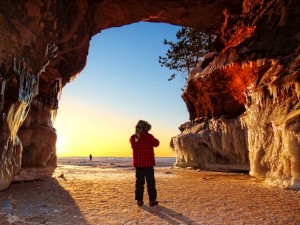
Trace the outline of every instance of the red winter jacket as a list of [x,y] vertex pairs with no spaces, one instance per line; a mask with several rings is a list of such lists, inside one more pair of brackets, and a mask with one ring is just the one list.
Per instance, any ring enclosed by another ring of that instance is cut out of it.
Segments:
[[145,131],[143,131],[140,135],[140,136],[137,142],[135,140],[135,135],[131,135],[130,140],[131,146],[133,150],[133,160],[132,162],[134,167],[151,167],[155,166],[154,149],[153,147],[158,147],[159,145],[159,141],[151,134]]

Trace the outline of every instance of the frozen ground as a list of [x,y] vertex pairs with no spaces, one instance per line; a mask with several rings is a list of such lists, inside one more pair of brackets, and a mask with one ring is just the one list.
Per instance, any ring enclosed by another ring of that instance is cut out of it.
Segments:
[[[300,191],[285,190],[267,186],[260,181],[246,174],[199,171],[187,169],[178,169],[172,168],[173,159],[158,160],[158,165],[155,170],[156,175],[159,206],[149,207],[147,204],[139,208],[134,201],[134,192],[135,170],[130,165],[130,158],[96,158],[91,162],[86,159],[71,158],[59,160],[59,165],[52,179],[29,182],[13,183],[8,190],[0,191],[0,225],[12,224],[17,225],[38,225],[43,224],[68,225],[131,224],[207,224],[282,224],[286,225],[293,224],[300,224]],[[143,199],[148,202],[146,191]],[[59,178],[60,174],[64,174],[64,178]]]

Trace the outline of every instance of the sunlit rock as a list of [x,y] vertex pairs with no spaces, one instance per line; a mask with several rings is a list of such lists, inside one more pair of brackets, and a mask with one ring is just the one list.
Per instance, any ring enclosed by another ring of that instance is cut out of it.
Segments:
[[300,56],[291,62],[289,66],[285,68],[278,61],[269,64],[268,68],[261,78],[253,88],[249,90],[249,94],[247,100],[247,109],[244,117],[244,121],[248,129],[248,138],[249,154],[251,167],[250,174],[253,176],[266,178],[268,183],[289,188],[300,189],[300,113],[299,90],[297,90],[300,80],[300,73],[298,68],[300,64]]
[[0,168],[0,191],[8,187],[12,180],[13,176],[19,173],[21,168],[22,143],[21,142],[17,135],[17,132],[20,126],[25,119],[27,115],[26,110],[28,104],[23,102],[19,102],[15,104],[12,104],[8,112],[6,119],[3,123],[1,129],[1,140],[0,145],[1,149]]
[[[188,108],[192,123],[199,118],[206,117],[206,121],[216,117],[235,119],[241,121],[246,139],[235,134],[233,138],[245,141],[249,155],[250,169],[250,175],[264,179],[268,184],[289,188],[299,189],[299,154],[300,145],[299,140],[299,83],[300,79],[299,70],[299,28],[300,24],[299,17],[299,4],[295,1],[277,1],[274,5],[261,1],[243,1],[243,15],[235,16],[224,10],[225,19],[222,30],[222,36],[225,48],[204,68],[196,68],[189,76],[187,84],[182,96]],[[187,138],[183,132],[177,137],[173,138],[174,149],[178,156],[176,164],[184,165],[192,159],[197,158],[198,149],[208,149],[201,144],[208,142],[202,132],[191,132]],[[209,153],[201,154],[200,166],[207,168],[207,161],[211,160],[214,150],[210,147]],[[219,142],[218,146],[221,150],[224,142]],[[231,146],[228,150],[234,152],[235,148]],[[245,22],[247,16],[249,23]]]

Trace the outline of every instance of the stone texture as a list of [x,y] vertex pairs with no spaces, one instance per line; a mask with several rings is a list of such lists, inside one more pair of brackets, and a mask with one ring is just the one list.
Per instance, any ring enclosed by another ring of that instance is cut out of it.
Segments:
[[[299,3],[292,1],[265,2],[261,1],[243,1],[243,14],[233,16],[225,12],[225,19],[222,29],[222,37],[225,46],[218,56],[213,59],[211,63],[202,68],[196,68],[189,76],[186,88],[182,96],[188,108],[192,122],[189,129],[192,130],[203,117],[208,121],[219,119],[236,118],[241,121],[246,132],[250,169],[250,175],[264,179],[269,184],[287,188],[300,189],[300,169],[299,165],[300,157],[299,151],[300,147],[300,141],[299,87],[300,83],[299,60],[300,41],[299,30],[300,25],[299,14]],[[203,136],[203,131],[193,131],[188,136],[184,133],[187,129],[182,127],[182,134],[172,139],[172,144],[179,157],[177,164],[183,162],[187,165],[198,163],[199,167],[209,169],[208,162],[217,161],[220,157],[208,143],[212,136],[206,135],[212,131],[208,128]],[[238,139],[242,142],[244,130],[234,129],[238,132],[233,136],[233,140]],[[230,149],[232,153],[241,151],[240,147],[232,145]],[[228,165],[235,163],[235,157],[231,156],[231,163],[224,163]],[[223,135],[223,131],[217,131],[219,136]],[[222,149],[223,142],[216,146]],[[208,145],[210,150],[206,151]],[[230,139],[225,139],[230,143]]]
[[[54,143],[56,138],[53,123],[58,106],[60,90],[84,68],[91,38],[102,30],[141,21],[158,22],[198,27],[206,31],[218,34],[222,42],[222,47],[212,62],[190,75],[183,97],[189,111],[192,128],[188,136],[182,135],[182,140],[190,137],[193,143],[206,143],[213,130],[201,131],[203,127],[196,123],[204,117],[206,121],[220,120],[223,124],[226,120],[245,121],[249,163],[243,149],[237,149],[235,144],[229,145],[232,151],[226,155],[223,144],[218,142],[218,154],[208,153],[200,158],[200,165],[205,166],[209,162],[217,162],[221,154],[224,164],[227,159],[229,164],[241,162],[250,165],[250,175],[269,178],[290,187],[297,187],[299,178],[299,113],[299,64],[300,38],[299,1],[291,0],[264,1],[260,0],[236,0],[232,1],[218,0],[213,1],[203,0],[165,0],[118,1],[100,0],[81,0],[74,2],[63,0],[46,1],[38,0],[17,1],[3,0],[0,6],[0,22],[1,26],[0,45],[0,105],[1,117],[0,128],[1,178],[0,190],[6,188],[14,177],[20,176],[22,152],[24,167],[24,179],[30,179],[30,172],[39,170],[25,168],[53,168],[56,159]],[[182,154],[194,159],[196,149],[186,141],[182,141],[186,146],[177,145],[178,158],[180,162]],[[221,139],[225,136],[234,140],[236,135],[242,144],[243,130],[233,136],[222,133],[222,129],[215,134]],[[272,133],[279,146],[267,146],[262,140]],[[258,118],[261,114],[265,115],[264,119],[275,126],[264,126],[251,118]],[[270,113],[276,106],[287,109],[282,111],[287,119],[282,119],[281,111]],[[42,132],[45,140],[44,145],[38,132]],[[30,157],[23,156],[29,148]],[[286,148],[288,153],[276,158],[279,153],[286,152]],[[283,169],[274,168],[276,164],[281,165]],[[172,139],[180,143],[180,137]],[[31,144],[38,145],[40,149],[34,148]],[[23,144],[19,141],[18,132],[22,140]],[[252,138],[257,140],[254,145]],[[213,157],[208,160],[204,157]],[[198,139],[202,135],[204,139]]]
[[[41,166],[47,167],[48,163],[52,158],[56,158],[56,150],[55,146],[57,138],[55,130],[47,127],[38,126],[28,129],[20,129],[18,135],[23,144],[22,167]],[[55,164],[52,166],[54,167],[57,165]]]

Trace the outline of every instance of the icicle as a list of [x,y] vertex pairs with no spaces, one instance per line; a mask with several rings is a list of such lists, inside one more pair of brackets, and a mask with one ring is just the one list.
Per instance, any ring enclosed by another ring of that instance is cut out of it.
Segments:
[[50,61],[48,60],[42,67],[41,69],[37,74],[38,77],[43,73],[45,72],[47,66],[49,65]]
[[35,75],[30,72],[31,71],[26,62],[24,59],[18,61],[15,57],[14,60],[13,71],[19,75],[19,101],[22,101],[26,103],[30,103],[32,100],[32,98],[38,94],[39,77]]
[[17,72],[17,60],[14,56],[13,69],[14,70],[12,71]]
[[62,87],[63,89],[62,82],[62,78],[57,78],[58,82],[58,88],[59,88],[57,97],[58,99],[56,100],[60,100],[62,92]]
[[4,95],[5,88],[6,84],[6,80],[3,80],[2,83],[1,87],[2,85],[1,90],[1,95]]
[[20,73],[20,75],[19,73],[20,77],[19,92],[19,100],[22,100],[23,89],[24,79],[24,74]]
[[256,63],[258,68],[259,67],[262,65],[262,60],[261,59],[257,59]]
[[242,69],[246,68],[245,67],[245,63],[243,61],[241,64]]
[[6,80],[3,80],[1,86],[1,100],[0,98],[1,102],[0,107],[0,113],[2,111],[4,103],[4,97],[6,82]]
[[294,84],[295,86],[295,90],[299,101],[300,99],[300,82],[295,82]]
[[257,61],[256,62],[258,67],[266,65],[265,64],[266,59],[264,58],[262,59],[257,59]]
[[51,110],[51,116],[52,126],[53,128],[56,118],[57,114],[57,110],[55,109],[53,110]]
[[33,76],[32,93],[32,97],[34,97],[38,95],[39,93],[39,77],[37,76]]
[[289,89],[290,91],[293,85],[293,82],[288,82],[283,85],[284,89],[284,90],[287,94],[289,91]]
[[263,106],[264,98],[265,100],[265,95],[264,91],[260,91],[257,96],[258,98],[258,102],[261,107]]
[[270,86],[270,84],[268,88],[270,92],[270,93],[273,97],[273,101],[275,101],[277,99],[278,95],[278,88],[275,86]]

